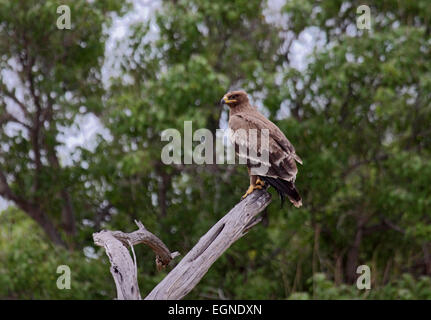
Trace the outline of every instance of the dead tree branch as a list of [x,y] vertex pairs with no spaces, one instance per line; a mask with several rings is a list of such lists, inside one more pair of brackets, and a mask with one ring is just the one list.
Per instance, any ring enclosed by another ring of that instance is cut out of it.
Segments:
[[[239,203],[210,229],[178,264],[147,296],[145,300],[174,300],[181,299],[185,296],[196,286],[212,265],[232,244],[246,234],[250,229],[261,221],[259,213],[263,211],[271,201],[271,196],[267,191],[258,190]],[[156,255],[156,264],[159,269],[169,264],[171,260],[177,256],[178,252],[171,253],[161,240],[147,230],[140,222],[137,222],[139,229],[131,233],[124,233],[120,231],[103,231],[93,234],[95,244],[104,247],[111,263],[111,270],[116,286],[118,299],[141,299],[137,281],[137,272],[136,259],[132,260],[128,249],[130,245],[134,256],[133,245],[143,243],[151,247]]]
[[[141,243],[146,244],[152,248],[156,255],[156,264],[159,271],[167,265],[174,258],[180,254],[177,252],[171,253],[164,243],[153,234],[146,229],[141,222],[135,221],[139,229],[131,233],[126,233],[119,231],[108,231],[104,230],[93,234],[94,243],[99,246],[104,247],[111,264],[110,270],[115,282],[117,290],[117,299],[122,300],[140,300],[141,298],[137,280],[137,268],[136,259],[132,246]],[[134,259],[131,258],[128,248],[130,246],[133,253]]]

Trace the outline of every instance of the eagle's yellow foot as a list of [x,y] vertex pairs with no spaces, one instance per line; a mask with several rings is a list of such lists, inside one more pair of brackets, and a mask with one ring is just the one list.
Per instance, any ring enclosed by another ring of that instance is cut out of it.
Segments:
[[244,199],[249,195],[256,189],[262,189],[262,186],[260,185],[254,184],[256,185],[250,185],[248,189],[244,195],[243,194],[242,199]]
[[265,186],[265,183],[261,180],[259,179],[261,178],[257,178],[256,183],[256,185]]

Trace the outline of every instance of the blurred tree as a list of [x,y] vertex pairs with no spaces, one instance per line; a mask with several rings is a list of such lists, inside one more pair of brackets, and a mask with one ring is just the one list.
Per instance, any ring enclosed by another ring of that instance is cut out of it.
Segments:
[[61,163],[57,148],[65,143],[61,139],[61,128],[67,127],[74,123],[77,116],[100,111],[102,91],[100,72],[104,50],[103,25],[109,23],[108,13],[119,9],[120,5],[115,1],[62,1],[71,8],[72,30],[61,30],[57,28],[57,13],[58,1],[13,1],[2,0],[0,4],[0,127],[0,195],[14,203],[36,221],[43,229],[52,242],[61,245],[67,244],[61,234],[67,235],[71,244],[77,231],[76,221],[85,209],[85,196],[82,192],[83,181],[79,179],[80,165],[79,161],[68,167]]

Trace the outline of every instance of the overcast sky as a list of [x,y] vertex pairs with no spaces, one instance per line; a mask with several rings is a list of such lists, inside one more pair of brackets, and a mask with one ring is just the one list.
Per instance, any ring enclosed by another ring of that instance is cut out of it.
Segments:
[[[112,27],[106,31],[110,36],[106,43],[105,58],[105,63],[102,69],[102,78],[105,86],[109,86],[109,77],[120,77],[119,63],[121,55],[127,48],[127,40],[129,35],[130,25],[140,21],[146,21],[154,17],[154,13],[160,6],[160,0],[133,0],[134,8],[124,16],[120,17],[116,16],[113,21]],[[102,134],[105,138],[109,139],[110,135],[108,130],[102,126],[96,115],[91,114],[77,117],[75,124],[68,128],[62,128],[63,133],[60,135],[59,139],[64,145],[58,148],[62,164],[67,165],[71,164],[71,153],[78,146],[85,147],[92,150],[95,146],[95,135]],[[319,30],[315,28],[310,28],[301,34],[298,40],[294,42],[291,48],[291,66],[303,71],[307,64],[307,56],[311,53],[315,46],[319,44]],[[268,8],[265,12],[266,20],[279,24],[285,24],[287,18],[279,12],[286,0],[268,0]],[[17,83],[17,77],[10,72],[2,72],[1,77],[7,80],[7,85],[16,88],[19,96],[19,89]],[[154,24],[146,38],[145,41],[151,41],[157,38],[157,28]],[[0,197],[0,212],[8,207],[8,202]],[[12,135],[14,130],[19,130],[16,126],[12,125],[6,128]]]

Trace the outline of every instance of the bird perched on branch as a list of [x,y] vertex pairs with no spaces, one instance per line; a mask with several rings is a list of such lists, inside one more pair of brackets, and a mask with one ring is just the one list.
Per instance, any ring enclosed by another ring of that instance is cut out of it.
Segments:
[[282,203],[286,197],[292,202],[295,207],[299,207],[303,204],[301,198],[295,186],[295,181],[297,173],[296,161],[302,164],[301,158],[297,155],[293,146],[280,129],[263,115],[254,107],[251,106],[246,92],[242,91],[233,91],[225,94],[220,103],[225,104],[229,106],[229,119],[230,139],[235,148],[235,153],[244,161],[247,165],[250,178],[250,185],[247,191],[242,198],[246,197],[256,189],[260,189],[270,186],[274,187],[280,196]]

